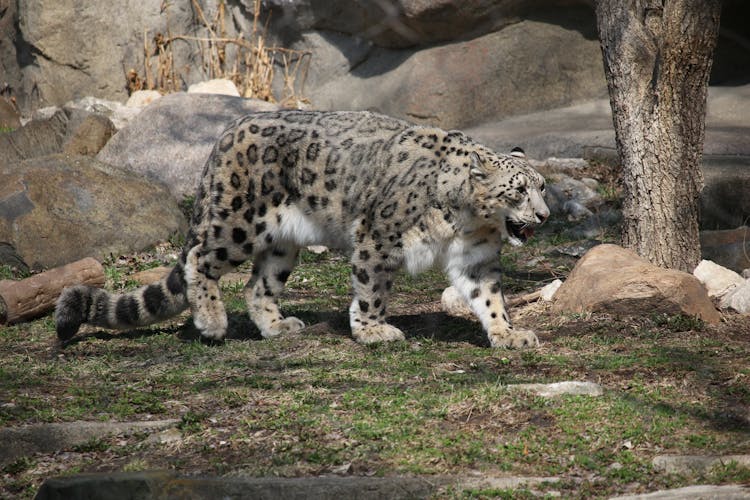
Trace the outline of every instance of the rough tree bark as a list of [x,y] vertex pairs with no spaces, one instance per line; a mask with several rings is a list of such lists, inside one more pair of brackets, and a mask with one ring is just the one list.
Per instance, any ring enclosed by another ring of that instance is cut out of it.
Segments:
[[700,164],[703,149],[705,112],[708,81],[719,27],[721,0],[597,0],[596,16],[611,104],[617,145],[622,167],[625,192],[623,211],[624,217],[623,244],[658,266],[691,272],[700,260],[698,223],[699,215],[699,195],[704,184]]

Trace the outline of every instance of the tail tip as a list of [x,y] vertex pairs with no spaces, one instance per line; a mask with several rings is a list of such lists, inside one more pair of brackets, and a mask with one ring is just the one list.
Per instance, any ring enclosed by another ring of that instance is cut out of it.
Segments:
[[84,299],[86,291],[86,287],[80,286],[66,288],[57,300],[55,312],[55,326],[58,339],[62,341],[68,340],[76,334],[84,321],[84,317],[86,313],[85,308]]

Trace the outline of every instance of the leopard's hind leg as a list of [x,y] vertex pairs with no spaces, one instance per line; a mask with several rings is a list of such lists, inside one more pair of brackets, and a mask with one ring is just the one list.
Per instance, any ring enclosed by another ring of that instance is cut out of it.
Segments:
[[304,323],[296,317],[283,317],[278,305],[278,299],[295,264],[298,254],[298,247],[291,245],[282,245],[278,244],[264,250],[254,256],[252,275],[245,288],[245,298],[249,314],[251,319],[259,329],[263,338],[271,338],[283,333],[293,332],[304,328]]

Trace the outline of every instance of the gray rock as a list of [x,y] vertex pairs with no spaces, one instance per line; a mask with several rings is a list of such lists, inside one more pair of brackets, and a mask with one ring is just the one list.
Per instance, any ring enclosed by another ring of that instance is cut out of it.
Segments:
[[161,420],[157,421],[111,422],[92,422],[82,421],[63,423],[37,424],[19,427],[8,427],[0,429],[0,467],[24,456],[29,456],[35,453],[49,453],[69,449],[77,445],[81,445],[94,439],[114,435],[126,435],[145,431],[149,432],[163,430],[174,426],[180,421],[176,420]]
[[98,98],[90,96],[87,96],[80,99],[70,101],[65,104],[64,108],[82,110],[106,116],[110,119],[117,130],[121,129],[130,121],[139,114],[142,108],[132,105],[122,104],[121,102]]
[[709,323],[718,323],[721,317],[708,296],[702,284],[691,274],[657,267],[638,256],[632,251],[608,243],[590,249],[578,262],[555,296],[552,308],[557,311],[577,313],[601,311],[627,315],[640,315],[645,311],[670,314],[683,314],[693,317],[698,317]]
[[721,298],[720,305],[721,309],[730,309],[742,314],[750,314],[750,280],[744,280],[741,284],[727,293]]
[[92,113],[84,119],[82,123],[76,128],[63,145],[63,152],[72,155],[81,155],[94,156],[100,151],[116,131],[115,127],[112,122],[106,116],[98,114]]
[[750,498],[750,489],[746,487],[738,485],[724,485],[720,486],[710,485],[699,485],[667,490],[662,490],[651,493],[639,495],[632,495],[612,497],[610,500],[745,500]]
[[592,210],[602,205],[603,201],[602,197],[593,189],[583,181],[575,179],[567,175],[559,173],[554,173],[547,176],[547,195],[546,200],[552,214],[562,214],[567,215],[568,220],[581,220],[594,216]]
[[0,166],[25,159],[61,152],[68,136],[71,126],[72,113],[60,109],[47,119],[33,121],[23,127],[8,133],[0,134]]
[[530,392],[542,397],[555,397],[565,395],[574,395],[599,396],[603,395],[603,388],[598,384],[590,382],[572,381],[564,381],[547,384],[534,383],[524,384],[511,384],[507,386],[508,390],[513,391]]
[[655,470],[671,474],[694,475],[700,475],[708,473],[716,466],[724,466],[733,463],[745,467],[750,467],[750,455],[733,455],[715,456],[693,455],[658,455],[653,458],[652,463]]
[[117,169],[85,156],[48,155],[0,167],[0,240],[10,242],[32,269],[53,267],[91,256],[101,260],[110,255],[138,251],[168,238],[174,233],[185,229],[185,220],[176,202],[162,184],[133,176],[130,172]]
[[162,97],[143,110],[132,122],[113,137],[97,156],[100,161],[122,167],[148,179],[154,179],[165,183],[173,195],[179,199],[194,194],[206,161],[218,137],[231,121],[253,111],[278,109],[275,105],[262,101],[221,95],[176,93]]

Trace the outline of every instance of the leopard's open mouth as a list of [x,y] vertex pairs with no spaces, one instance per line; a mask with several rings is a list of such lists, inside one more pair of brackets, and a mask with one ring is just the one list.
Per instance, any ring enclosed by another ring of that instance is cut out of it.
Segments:
[[506,217],[506,228],[511,238],[518,240],[516,244],[520,244],[526,241],[534,235],[534,229],[530,224],[518,222]]

